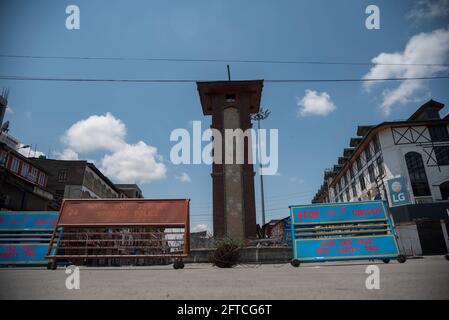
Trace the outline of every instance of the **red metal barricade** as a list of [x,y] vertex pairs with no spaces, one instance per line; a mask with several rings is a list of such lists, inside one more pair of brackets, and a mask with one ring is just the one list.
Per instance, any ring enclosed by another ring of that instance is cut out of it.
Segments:
[[49,268],[55,269],[57,260],[68,260],[74,263],[78,263],[95,260],[97,262],[119,259],[157,259],[161,261],[168,259],[173,259],[175,269],[184,267],[182,259],[189,254],[189,199],[110,199],[104,200],[88,199],[80,200],[65,200],[61,208],[59,219],[52,235],[47,257],[53,260]]

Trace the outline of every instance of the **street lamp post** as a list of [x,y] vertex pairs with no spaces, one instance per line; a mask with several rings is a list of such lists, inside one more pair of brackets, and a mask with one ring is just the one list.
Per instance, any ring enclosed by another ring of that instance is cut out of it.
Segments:
[[266,224],[265,218],[265,208],[264,197],[263,176],[262,171],[261,152],[260,131],[260,124],[261,120],[263,120],[267,119],[271,112],[267,109],[265,110],[264,111],[262,107],[259,112],[255,114],[252,115],[252,120],[257,120],[258,126],[258,138],[259,160],[259,170],[261,190],[261,197],[262,219],[262,227]]

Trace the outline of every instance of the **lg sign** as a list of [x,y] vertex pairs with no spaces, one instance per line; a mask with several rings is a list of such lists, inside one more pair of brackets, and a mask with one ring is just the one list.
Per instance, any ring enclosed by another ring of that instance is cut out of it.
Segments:
[[405,196],[404,192],[400,192],[402,191],[402,187],[400,183],[396,181],[392,183],[392,188],[393,192],[392,197],[393,198],[392,201],[396,203],[397,202],[403,201],[405,200]]
[[409,195],[407,190],[405,181],[403,177],[397,177],[399,178],[394,178],[387,181],[388,185],[389,192],[390,198],[390,206],[393,207],[397,206],[406,205],[410,203]]

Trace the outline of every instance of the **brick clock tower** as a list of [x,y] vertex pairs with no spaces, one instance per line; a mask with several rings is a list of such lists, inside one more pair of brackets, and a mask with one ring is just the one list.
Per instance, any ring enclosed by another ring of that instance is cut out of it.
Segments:
[[[254,173],[253,164],[247,159],[252,159],[251,148],[248,148],[248,140],[244,138],[244,159],[243,164],[234,163],[225,163],[225,129],[240,129],[244,130],[252,128],[251,114],[259,112],[263,80],[256,80],[252,81],[230,81],[196,82],[202,104],[203,114],[212,116],[212,123],[211,128],[220,131],[222,135],[221,152],[223,159],[222,163],[212,163],[213,204],[213,224],[214,236],[218,238],[228,237],[240,241],[256,237],[256,217],[254,183]],[[234,139],[232,146],[233,155],[236,155],[236,144]],[[214,148],[221,147],[214,144]]]

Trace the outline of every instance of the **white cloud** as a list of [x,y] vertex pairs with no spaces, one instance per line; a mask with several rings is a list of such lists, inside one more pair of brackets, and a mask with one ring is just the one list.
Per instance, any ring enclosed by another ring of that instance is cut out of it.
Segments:
[[116,118],[109,112],[104,115],[94,115],[79,121],[72,125],[65,133],[62,138],[63,143],[67,146],[62,153],[57,153],[58,158],[66,160],[75,160],[79,158],[79,153],[86,153],[98,151],[106,151],[106,153],[100,161],[99,167],[106,176],[118,182],[131,183],[145,183],[164,178],[166,174],[166,167],[161,156],[158,153],[156,147],[149,145],[142,141],[135,144],[130,144],[126,142],[126,126],[120,119]]
[[182,182],[191,182],[191,178],[190,177],[187,173],[184,172],[180,174],[175,176],[176,179]]
[[298,105],[299,109],[298,112],[298,116],[317,115],[322,116],[326,116],[330,113],[336,110],[336,105],[332,102],[329,94],[325,92],[320,93],[316,91],[310,90],[306,90],[303,98],[301,99],[298,98]]
[[79,160],[79,156],[78,153],[73,150],[69,148],[67,148],[62,151],[64,152],[56,152],[56,157],[60,160]]
[[99,150],[115,151],[121,149],[125,144],[126,128],[122,121],[116,118],[111,113],[107,113],[104,115],[95,115],[91,116],[86,119],[78,121],[70,127],[62,138],[63,142],[67,144],[69,148],[76,152],[87,152]]
[[191,228],[191,232],[197,232],[206,231],[208,228],[206,224],[199,224],[195,225],[195,226]]
[[45,156],[45,153],[41,152],[42,151],[32,149],[32,147],[25,148],[21,148],[24,146],[24,144],[20,144],[19,147],[21,147],[17,151],[24,156],[27,157],[33,158],[33,157],[37,158],[41,156]]
[[406,15],[407,18],[413,20],[431,19],[434,18],[443,17],[449,15],[449,0],[418,0],[415,4],[411,11]]
[[157,148],[146,144],[142,141],[140,141],[136,144],[132,145],[128,144],[114,153],[105,155],[101,162],[101,169],[105,175],[121,182],[138,183],[148,182],[164,178],[166,173],[166,166],[161,162],[157,162],[161,159],[157,152]]
[[[449,69],[445,66],[422,66],[400,65],[384,65],[388,64],[444,64],[448,57],[449,49],[449,29],[440,29],[427,33],[421,33],[414,36],[409,40],[403,52],[389,53],[381,53],[371,60],[375,65],[371,69],[363,78],[394,78],[398,77],[402,78],[425,77],[434,76]],[[387,89],[383,91],[383,100],[381,106],[382,110],[386,115],[390,114],[392,107],[397,104],[403,104],[415,100],[418,94],[422,94],[423,89],[425,89],[426,80],[405,80],[398,87],[391,89]],[[365,88],[369,91],[376,84],[373,82],[365,82]]]

